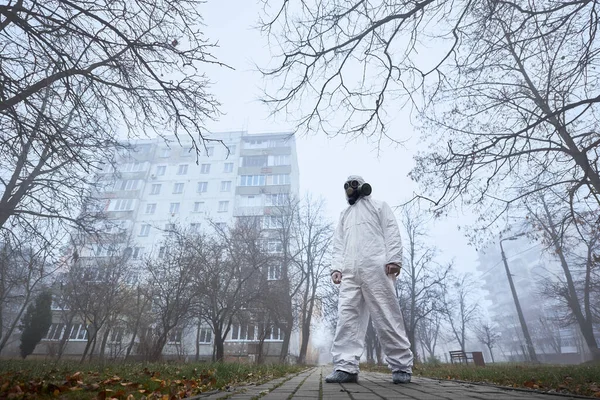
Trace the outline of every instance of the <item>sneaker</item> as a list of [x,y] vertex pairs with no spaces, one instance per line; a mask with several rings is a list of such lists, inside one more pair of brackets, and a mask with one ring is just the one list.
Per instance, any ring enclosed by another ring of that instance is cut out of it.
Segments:
[[409,373],[402,371],[396,371],[392,373],[393,384],[406,384],[411,382],[411,373]]
[[358,379],[358,374],[351,374],[340,370],[336,370],[326,377],[325,381],[328,383],[356,383]]

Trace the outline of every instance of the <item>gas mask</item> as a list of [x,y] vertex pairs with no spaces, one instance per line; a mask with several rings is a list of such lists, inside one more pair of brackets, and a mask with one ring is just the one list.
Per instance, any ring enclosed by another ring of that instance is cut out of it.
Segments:
[[344,188],[346,195],[347,200],[350,205],[352,205],[362,196],[368,196],[372,193],[372,188],[370,184],[364,182],[363,178],[356,176],[350,176],[344,185]]

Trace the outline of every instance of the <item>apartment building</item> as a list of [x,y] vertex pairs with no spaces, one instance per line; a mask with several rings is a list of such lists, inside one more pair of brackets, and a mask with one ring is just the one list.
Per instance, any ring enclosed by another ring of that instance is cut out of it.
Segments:
[[[556,306],[553,301],[541,294],[542,282],[546,280],[549,274],[560,272],[557,262],[546,255],[541,246],[522,237],[515,240],[504,240],[503,246],[517,296],[538,358],[541,362],[564,363],[578,363],[586,360],[586,349],[578,329],[574,325],[567,327],[562,326],[552,319],[556,312]],[[515,303],[509,285],[506,269],[502,260],[499,242],[489,244],[479,253],[477,271],[480,272],[481,288],[486,292],[485,299],[488,304],[487,310],[490,318],[498,326],[501,337],[495,351],[495,360],[523,361],[526,353],[522,328],[518,320]]]
[[[109,218],[103,229],[107,235],[126,232],[129,239],[127,245],[134,263],[148,256],[159,256],[165,251],[161,244],[166,233],[178,226],[198,231],[206,230],[211,224],[222,225],[232,224],[238,216],[259,216],[264,218],[265,227],[269,228],[269,216],[273,208],[284,205],[289,196],[299,196],[299,175],[295,139],[290,133],[251,134],[247,132],[211,133],[199,156],[193,149],[191,142],[173,140],[169,142],[161,138],[131,141],[131,150],[118,152],[115,163],[106,165],[99,173],[100,183],[95,206],[104,211]],[[199,348],[201,360],[212,357],[212,332],[208,326],[174,330],[163,352],[167,356],[192,356]],[[53,353],[60,338],[69,337],[66,355],[76,355],[82,351],[87,338],[83,323],[75,323],[78,332],[64,333],[65,325],[57,316],[46,337],[36,349],[37,354]],[[230,359],[249,358],[255,347],[256,329],[236,323],[229,334],[226,344],[226,353]],[[91,240],[79,255],[81,261],[92,263],[115,252],[114,244],[107,241]],[[122,332],[110,332],[107,350],[113,356],[123,353],[127,341]],[[269,356],[278,357],[282,336],[277,329],[271,329],[264,348]],[[268,280],[281,280],[281,270],[273,266],[268,272]],[[268,241],[268,252],[281,252],[279,241]],[[290,352],[297,351],[297,337],[290,340]]]

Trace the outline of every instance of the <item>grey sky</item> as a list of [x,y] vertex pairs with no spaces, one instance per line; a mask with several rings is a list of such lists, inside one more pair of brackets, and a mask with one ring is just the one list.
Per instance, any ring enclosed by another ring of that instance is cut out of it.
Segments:
[[[254,26],[256,26],[261,6],[257,0],[219,1],[210,0],[204,5],[205,33],[210,40],[218,41],[219,47],[212,52],[218,60],[226,63],[236,69],[214,68],[207,70],[208,77],[214,82],[213,92],[222,104],[223,115],[219,121],[209,124],[208,128],[214,131],[247,130],[251,133],[286,131],[292,129],[293,121],[287,121],[285,115],[269,117],[269,109],[258,101],[264,83],[261,74],[255,70],[254,64],[263,66],[271,60],[267,41]],[[349,141],[342,137],[328,139],[322,133],[297,137],[301,193],[309,191],[316,196],[321,196],[327,201],[328,217],[335,222],[340,211],[346,206],[342,185],[347,175],[360,174],[374,187],[373,196],[386,201],[394,207],[410,199],[418,188],[407,176],[413,165],[412,157],[416,150],[416,135],[412,130],[406,111],[396,118],[391,127],[391,131],[396,138],[409,139],[405,146],[397,146],[385,141],[379,146],[364,139]],[[476,253],[473,247],[467,245],[467,240],[456,228],[459,220],[464,224],[465,216],[457,216],[432,223],[431,239],[442,252],[441,262],[454,259],[457,269],[475,272]]]

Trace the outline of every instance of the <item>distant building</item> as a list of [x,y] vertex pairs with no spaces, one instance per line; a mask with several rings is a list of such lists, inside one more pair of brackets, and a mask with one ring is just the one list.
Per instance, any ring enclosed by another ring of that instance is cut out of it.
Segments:
[[[551,299],[544,297],[540,291],[544,280],[548,280],[548,274],[560,267],[544,253],[540,245],[533,243],[523,237],[515,240],[504,240],[503,246],[513,281],[523,313],[538,359],[543,362],[562,363],[578,363],[586,360],[586,348],[577,327],[573,325],[565,327],[560,325],[556,317],[556,309]],[[496,323],[500,330],[501,337],[494,351],[495,360],[514,361],[526,361],[526,347],[509,284],[498,240],[479,251],[477,271],[480,272],[481,288],[486,292],[487,310],[491,321]]]
[[[272,208],[283,206],[289,197],[299,195],[299,175],[295,139],[290,133],[250,134],[245,132],[210,133],[212,141],[204,142],[205,147],[198,158],[191,143],[181,136],[181,145],[175,141],[168,145],[162,138],[132,141],[132,150],[117,152],[114,165],[108,163],[98,174],[100,188],[97,193],[96,204],[108,217],[105,235],[128,232],[130,257],[134,262],[148,255],[159,256],[164,250],[161,246],[162,238],[177,225],[201,232],[211,224],[232,224],[236,217],[251,216],[262,217],[267,228]],[[52,326],[34,354],[45,355],[55,353],[61,338],[67,341],[64,356],[76,356],[82,353],[88,334],[84,321],[75,320],[66,325],[60,306],[56,305],[53,310],[55,317]],[[210,359],[212,355],[212,333],[208,325],[186,330],[174,329],[162,354],[166,356],[194,356],[198,347],[201,359]],[[257,328],[234,323],[225,344],[227,358],[252,360],[256,345]],[[78,262],[92,263],[113,253],[112,245],[92,240],[78,256]],[[123,331],[108,332],[105,355],[118,356],[123,354],[128,343]],[[278,356],[283,337],[277,329],[272,329],[265,341],[265,351],[269,357]],[[268,280],[281,280],[281,269],[273,268],[268,273]],[[290,340],[290,354],[298,351],[298,337]],[[268,243],[268,252],[282,252],[277,242]],[[69,325],[70,332],[64,332]]]

